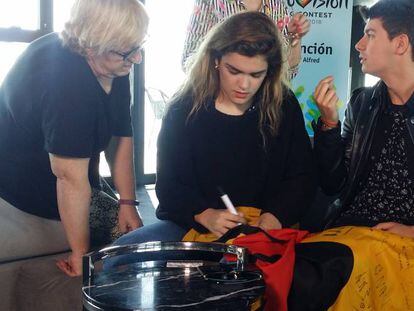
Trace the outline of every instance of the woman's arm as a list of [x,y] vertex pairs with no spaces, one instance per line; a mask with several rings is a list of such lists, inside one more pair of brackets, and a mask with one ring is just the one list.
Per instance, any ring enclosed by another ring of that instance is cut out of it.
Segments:
[[89,251],[89,210],[91,194],[91,189],[88,178],[88,172],[89,158],[70,158],[49,154],[52,172],[57,178],[57,194],[59,214],[66,233],[67,239],[73,253],[65,260],[61,260],[57,263],[59,268],[69,276],[74,276],[81,275],[82,271],[82,256]]
[[[106,157],[110,166],[111,172],[115,187],[120,195],[120,199],[129,200],[135,200],[135,183],[133,159],[133,144],[132,137],[119,137],[113,136],[109,145],[105,152]],[[121,232],[125,233],[142,226],[142,221],[135,207],[127,204],[121,204],[118,215],[119,227]]]
[[[316,180],[313,157],[309,137],[305,129],[303,117],[299,104],[292,92],[284,102],[283,119],[279,135],[276,139],[280,140],[280,146],[272,152],[268,181],[265,191],[265,200],[262,208],[265,213],[270,213],[276,217],[283,227],[288,227],[298,222],[312,202],[316,191]],[[269,219],[276,225],[278,223],[273,219]]]
[[183,107],[178,107],[175,104],[168,112],[164,119],[158,139],[157,176],[156,190],[160,205],[157,211],[157,215],[163,219],[168,219],[173,221],[184,228],[193,228],[203,231],[207,230],[219,237],[230,229],[245,221],[242,215],[234,215],[226,210],[218,210],[206,203],[199,189],[200,180],[197,179],[203,177],[197,176],[194,166],[194,162],[191,139],[190,137],[191,129],[187,122],[187,114]]
[[288,55],[289,73],[290,78],[294,78],[298,71],[298,67],[301,61],[301,41],[304,36],[309,32],[310,28],[310,23],[308,19],[304,15],[300,13],[296,13],[291,19],[288,25],[287,41],[289,45],[288,51],[289,51]]
[[194,228],[197,224],[194,219],[195,215],[200,213],[208,208],[200,193],[197,183],[191,149],[191,142],[188,129],[186,128],[187,114],[187,109],[182,106],[184,104],[180,103],[171,105],[163,121],[162,126],[158,137],[157,160],[157,172],[156,191],[159,202],[159,206],[157,210],[157,216],[162,219],[168,219],[173,221],[184,228]]

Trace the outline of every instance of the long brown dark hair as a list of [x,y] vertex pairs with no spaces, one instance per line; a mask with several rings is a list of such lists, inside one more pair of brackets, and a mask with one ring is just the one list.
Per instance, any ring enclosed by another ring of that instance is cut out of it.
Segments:
[[284,95],[285,84],[284,80],[286,67],[286,61],[284,55],[279,32],[274,22],[264,14],[257,12],[247,12],[234,15],[214,27],[208,34],[195,55],[190,59],[188,75],[183,85],[174,97],[179,98],[191,95],[193,100],[193,106],[188,118],[197,113],[208,101],[217,97],[220,90],[219,74],[215,67],[217,62],[223,55],[234,52],[246,56],[251,57],[262,54],[268,62],[268,70],[265,78],[255,97],[259,106],[260,116],[258,126],[264,140],[265,132],[269,132],[273,136],[277,134],[281,117],[281,107]]

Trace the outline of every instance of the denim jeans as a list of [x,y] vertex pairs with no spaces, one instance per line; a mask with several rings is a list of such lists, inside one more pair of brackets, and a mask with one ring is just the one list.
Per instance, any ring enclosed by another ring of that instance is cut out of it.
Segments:
[[[126,234],[121,237],[115,241],[113,245],[124,245],[148,242],[153,241],[171,242],[180,241],[186,233],[188,231],[171,221],[166,220],[162,220],[150,225],[144,226]],[[136,262],[139,255],[135,254],[129,254],[107,259],[104,263],[104,268],[108,269],[114,266],[122,265],[131,263]]]

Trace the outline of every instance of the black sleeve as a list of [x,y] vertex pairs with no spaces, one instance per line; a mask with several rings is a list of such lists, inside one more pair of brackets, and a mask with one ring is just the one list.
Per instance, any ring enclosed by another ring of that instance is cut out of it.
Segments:
[[349,103],[345,112],[345,118],[342,127],[342,135],[341,132],[341,124],[336,128],[326,131],[321,131],[321,123],[319,119],[317,124],[314,121],[313,126],[315,134],[314,139],[314,149],[318,171],[319,183],[323,191],[329,195],[339,194],[345,185],[348,176],[351,147],[355,124],[355,117],[358,113],[357,110],[359,106],[355,105],[356,100],[363,89],[357,89],[352,95]]
[[[276,159],[283,159],[277,163],[270,163],[271,168],[277,167],[277,170],[281,170],[281,175],[274,169],[271,170],[271,175],[268,183],[266,195],[267,199],[262,210],[273,213],[282,224],[283,227],[288,227],[298,222],[312,202],[316,191],[316,178],[314,168],[314,161],[309,137],[305,129],[302,112],[296,98],[290,91],[284,103],[283,118],[279,134],[282,144],[282,150],[275,150]],[[278,175],[281,176],[279,181],[273,179]]]
[[157,210],[157,217],[161,219],[168,219],[187,229],[192,228],[201,229],[199,224],[194,221],[194,215],[200,213],[207,208],[207,203],[203,200],[196,182],[191,151],[191,143],[189,135],[190,130],[187,121],[188,109],[181,103],[176,103],[171,106],[163,120],[162,126],[158,138],[157,165],[157,170],[156,193],[159,200],[159,206]]
[[49,153],[65,156],[72,157],[86,158],[91,156],[94,144],[95,108],[96,95],[92,93],[91,85],[84,82],[91,80],[87,80],[83,77],[76,77],[74,72],[65,72],[55,71],[52,76],[48,78],[48,86],[42,98],[42,129],[44,137],[44,149]]

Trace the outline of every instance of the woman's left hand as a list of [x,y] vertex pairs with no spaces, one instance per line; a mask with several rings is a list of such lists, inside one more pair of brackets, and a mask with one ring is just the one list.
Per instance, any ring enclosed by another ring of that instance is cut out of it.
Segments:
[[291,37],[290,40],[292,41],[290,42],[292,46],[295,46],[298,40],[299,40],[303,37],[309,32],[310,28],[310,23],[306,16],[301,13],[298,13],[294,14],[289,23],[287,27],[288,27],[288,31]]
[[380,223],[372,228],[376,229],[393,233],[398,235],[407,237],[414,238],[414,228],[413,226],[409,226],[394,222],[387,222],[383,223]]
[[119,209],[118,218],[118,222],[119,228],[122,233],[126,233],[130,231],[131,231],[143,226],[143,224],[140,216],[135,207],[131,206],[123,206],[121,205]]
[[273,214],[269,213],[263,213],[259,218],[257,222],[258,223],[252,224],[264,230],[281,229],[282,227],[281,223],[280,222]]

